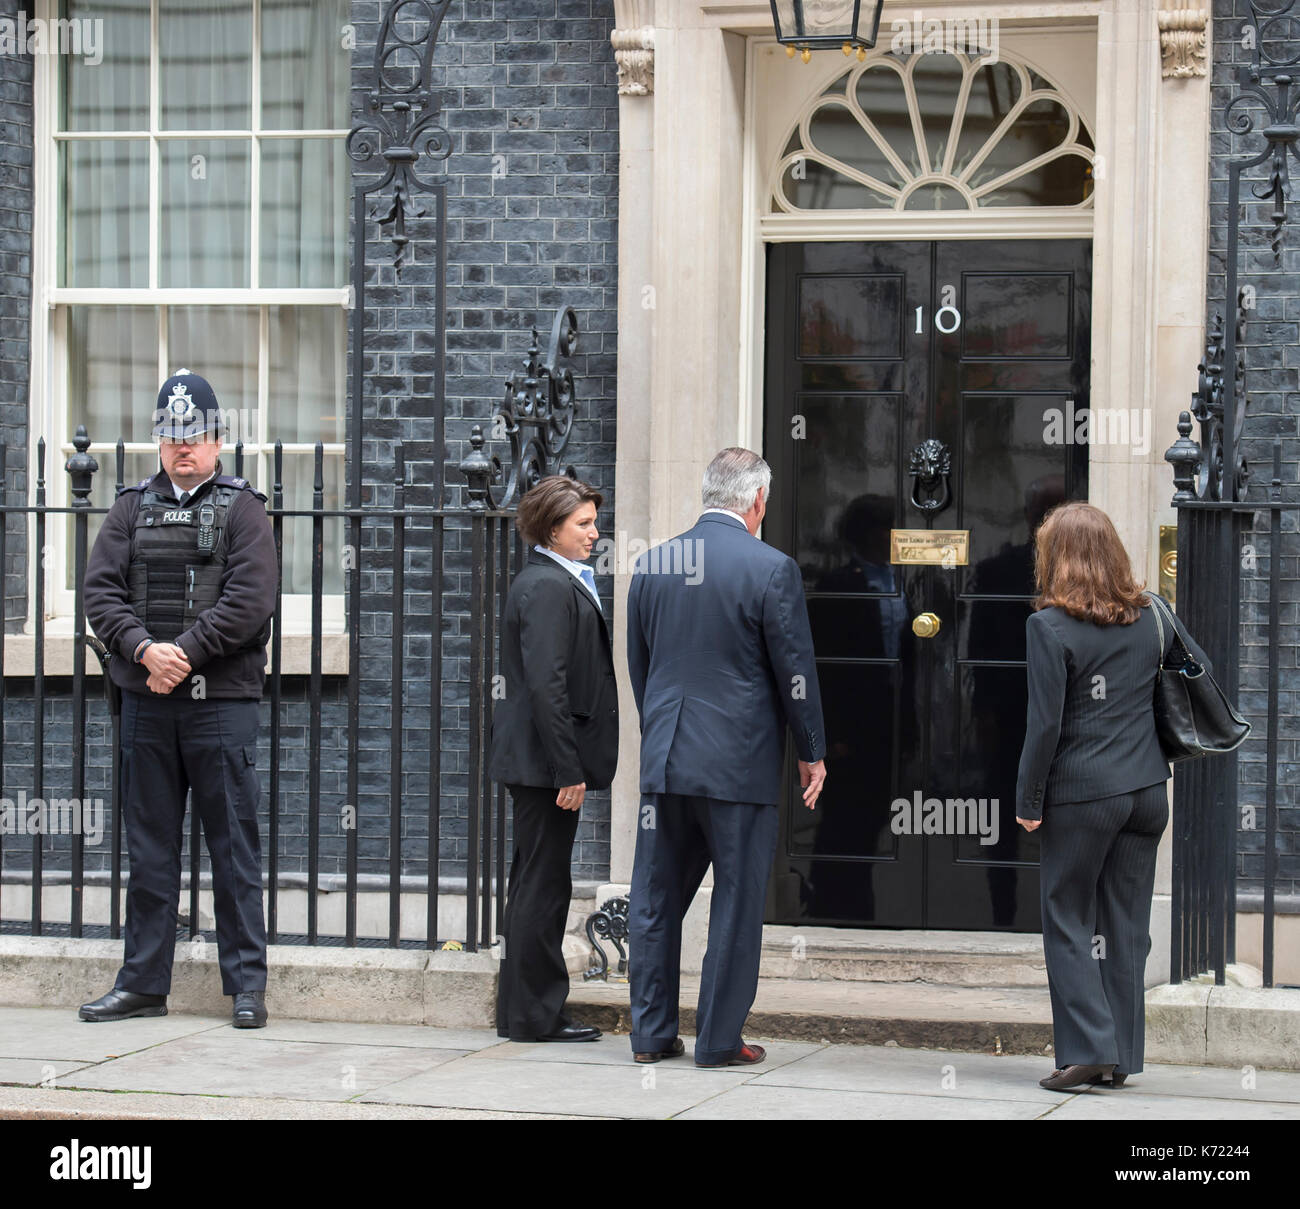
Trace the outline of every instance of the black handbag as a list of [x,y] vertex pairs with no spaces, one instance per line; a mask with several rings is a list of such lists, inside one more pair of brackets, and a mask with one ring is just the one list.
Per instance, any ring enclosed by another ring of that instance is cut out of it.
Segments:
[[[1194,659],[1180,635],[1168,605],[1158,594],[1148,592],[1157,628],[1159,647],[1159,661],[1154,694],[1154,710],[1158,738],[1166,759],[1172,763],[1211,754],[1225,753],[1240,747],[1253,728],[1236,710],[1208,671]],[[1167,665],[1164,655],[1164,629],[1162,618],[1167,614],[1175,641]]]

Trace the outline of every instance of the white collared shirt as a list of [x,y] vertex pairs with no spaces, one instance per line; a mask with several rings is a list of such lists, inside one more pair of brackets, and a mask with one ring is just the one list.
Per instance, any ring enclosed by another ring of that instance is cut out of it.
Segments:
[[742,515],[730,509],[715,507],[705,508],[703,514],[715,513],[719,513],[733,517],[739,520],[748,533],[748,527]]
[[201,483],[197,484],[192,488],[188,489],[182,488],[173,480],[169,479],[174,494],[179,502],[181,496],[188,490],[188,494],[192,496],[198,487],[209,481],[216,476],[216,470]]
[[551,549],[540,545],[534,545],[534,550],[551,558],[562,566],[577,578],[589,591],[599,607],[600,599],[594,583],[594,573],[591,568],[582,563],[571,560]]

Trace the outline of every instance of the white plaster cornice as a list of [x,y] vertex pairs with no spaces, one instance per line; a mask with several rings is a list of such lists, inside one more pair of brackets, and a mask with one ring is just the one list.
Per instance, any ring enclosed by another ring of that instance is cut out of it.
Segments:
[[618,93],[624,96],[648,96],[654,92],[654,51],[653,0],[615,0],[615,28],[610,35],[618,70]]
[[1207,30],[1208,12],[1179,0],[1163,0],[1162,9],[1157,13],[1162,65],[1162,78],[1186,78],[1207,75]]

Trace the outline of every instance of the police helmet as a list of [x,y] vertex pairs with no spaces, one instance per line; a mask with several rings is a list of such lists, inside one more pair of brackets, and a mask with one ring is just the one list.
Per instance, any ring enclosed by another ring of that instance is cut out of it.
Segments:
[[204,378],[186,369],[182,368],[164,382],[159,392],[154,416],[153,439],[166,438],[177,441],[192,440],[206,433],[219,437],[225,433],[225,423],[213,389]]

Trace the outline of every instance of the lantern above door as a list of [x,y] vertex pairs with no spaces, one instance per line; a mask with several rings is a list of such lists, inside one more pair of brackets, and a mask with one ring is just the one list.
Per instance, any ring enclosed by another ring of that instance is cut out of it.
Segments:
[[778,41],[787,46],[787,53],[792,57],[799,51],[804,62],[809,62],[812,50],[841,48],[846,55],[856,52],[860,60],[867,51],[876,45],[883,4],[883,0],[770,0]]

